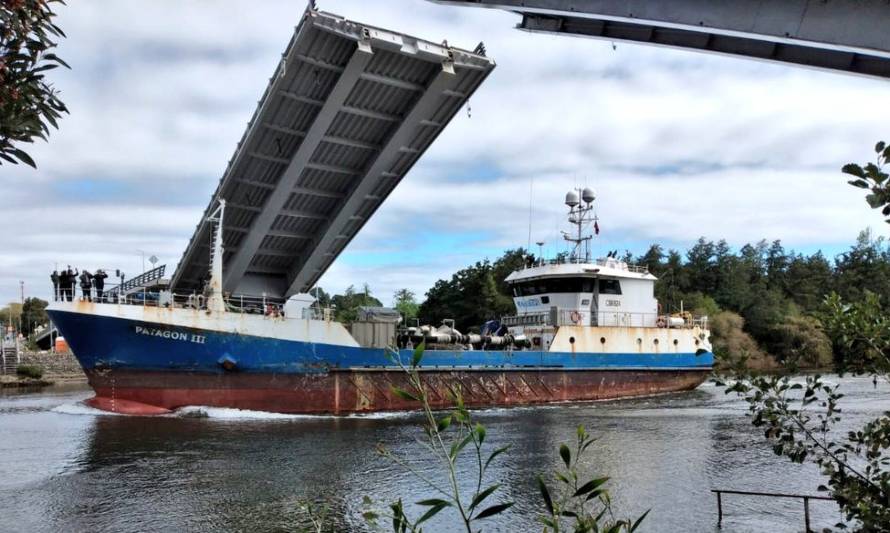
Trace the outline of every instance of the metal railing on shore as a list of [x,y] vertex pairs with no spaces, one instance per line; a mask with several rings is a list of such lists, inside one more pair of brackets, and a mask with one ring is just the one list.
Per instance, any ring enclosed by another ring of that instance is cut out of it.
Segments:
[[718,527],[722,526],[723,515],[722,498],[722,494],[730,494],[750,496],[802,499],[804,506],[804,513],[805,531],[809,533],[813,530],[811,528],[810,509],[809,504],[810,500],[819,500],[836,501],[831,497],[825,496],[779,493],[772,493],[751,491],[712,489],[711,492],[716,494],[717,498],[718,516]]

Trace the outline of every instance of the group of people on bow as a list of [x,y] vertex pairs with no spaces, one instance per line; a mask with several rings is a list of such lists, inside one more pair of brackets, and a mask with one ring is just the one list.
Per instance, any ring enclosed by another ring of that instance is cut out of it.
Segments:
[[95,301],[99,302],[103,301],[105,280],[108,276],[103,269],[98,269],[94,274],[86,270],[80,271],[76,268],[72,270],[69,264],[67,269],[63,269],[60,273],[57,269],[50,275],[53,285],[54,291],[54,299],[57,301],[73,301],[76,295],[76,287],[79,281],[83,301],[93,301],[93,288],[95,288]]

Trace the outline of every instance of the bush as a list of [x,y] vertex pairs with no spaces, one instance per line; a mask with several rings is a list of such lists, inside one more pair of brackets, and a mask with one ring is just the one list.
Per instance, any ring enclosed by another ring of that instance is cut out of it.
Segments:
[[745,321],[739,314],[729,311],[723,311],[709,317],[709,325],[713,350],[720,368],[733,368],[740,365],[746,368],[761,370],[773,370],[779,367],[773,358],[760,349],[757,343],[744,329]]
[[35,365],[19,365],[16,369],[17,376],[35,379],[41,379],[43,375],[43,368]]
[[785,322],[774,326],[774,341],[770,351],[787,365],[808,367],[825,368],[830,367],[832,363],[832,344],[828,337],[822,329],[822,325],[818,319],[806,316],[789,316]]

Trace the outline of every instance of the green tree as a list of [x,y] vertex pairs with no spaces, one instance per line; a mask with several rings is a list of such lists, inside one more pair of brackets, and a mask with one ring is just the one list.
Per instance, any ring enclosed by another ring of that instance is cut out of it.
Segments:
[[832,266],[820,251],[807,258],[800,254],[793,257],[788,264],[786,280],[787,293],[803,311],[810,313],[814,312],[819,308],[827,290],[833,286],[833,273]]
[[419,305],[416,301],[415,294],[408,289],[404,288],[399,290],[394,294],[393,301],[393,306],[403,317],[406,322],[417,317]]
[[890,243],[883,237],[874,238],[870,230],[866,230],[860,233],[856,243],[849,251],[839,255],[836,259],[836,281],[834,285],[835,290],[846,300],[854,301],[859,300],[863,297],[866,291],[881,295],[890,295]]
[[713,242],[707,240],[702,236],[693,247],[688,250],[686,268],[689,274],[688,279],[690,284],[687,290],[695,290],[709,294],[714,292],[716,288],[716,272],[714,260],[716,253],[716,248]]
[[342,295],[336,295],[332,297],[331,303],[335,308],[335,320],[345,323],[352,323],[357,319],[359,307],[369,306],[372,307],[381,307],[382,303],[376,298],[371,295],[369,286],[365,284],[361,292],[357,292],[352,284],[347,288]]
[[426,300],[420,305],[418,315],[427,323],[438,324],[444,319],[454,319],[457,329],[461,331],[478,330],[487,320],[496,319],[514,312],[514,308],[507,283],[502,282],[510,272],[522,268],[525,264],[525,252],[521,249],[507,251],[501,258],[492,263],[486,260],[460,270],[454,274],[450,280],[438,280],[426,295]]
[[659,278],[664,270],[663,261],[665,257],[664,251],[661,245],[657,244],[652,244],[646,252],[637,259],[638,264],[647,268],[648,268],[649,272]]
[[326,292],[323,288],[319,287],[313,287],[309,292],[310,295],[316,298],[316,302],[318,306],[322,308],[328,308],[331,304],[331,295]]
[[0,310],[0,324],[13,327],[17,331],[21,331],[22,304],[17,302],[10,302],[7,306]]
[[22,329],[22,333],[27,336],[33,333],[38,326],[48,324],[49,318],[46,312],[46,308],[49,302],[34,297],[25,299],[22,309],[21,319]]
[[62,30],[53,23],[54,14],[52,4],[63,4],[62,0],[4,0],[0,5],[0,166],[4,161],[14,164],[22,162],[36,168],[35,161],[21,148],[25,144],[32,143],[37,137],[46,141],[50,126],[57,128],[57,120],[69,110],[59,98],[59,93],[45,79],[46,72],[59,66],[69,66],[52,52],[58,42],[54,39],[64,37]]

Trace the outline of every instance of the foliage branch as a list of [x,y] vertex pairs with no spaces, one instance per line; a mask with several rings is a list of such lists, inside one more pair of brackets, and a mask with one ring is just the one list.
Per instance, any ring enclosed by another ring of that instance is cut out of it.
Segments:
[[0,166],[4,161],[13,164],[24,163],[36,168],[35,161],[20,147],[39,138],[47,141],[50,126],[58,129],[58,121],[62,113],[68,112],[57,91],[45,79],[46,72],[61,66],[71,68],[51,51],[58,45],[55,39],[65,37],[64,32],[52,21],[56,15],[51,4],[64,4],[63,0],[1,0],[0,5]]
[[890,225],[890,180],[884,168],[890,160],[890,147],[882,140],[875,145],[876,161],[862,165],[850,163],[841,168],[843,172],[856,178],[847,182],[858,188],[865,189],[871,191],[866,196],[867,203],[874,209],[882,209],[882,214],[887,217],[886,222]]
[[[808,376],[803,383],[793,381],[789,376],[757,376],[738,368],[726,392],[736,392],[747,401],[754,426],[763,429],[765,438],[772,443],[774,453],[797,463],[814,462],[828,480],[817,489],[829,492],[839,505],[848,523],[838,523],[835,527],[845,529],[851,524],[859,531],[890,531],[890,412],[886,412],[857,429],[842,430],[843,415],[840,403],[843,396],[837,385],[830,385],[820,375]],[[855,375],[870,375],[876,386],[878,379],[890,382],[890,321],[880,296],[865,290],[861,297],[849,304],[834,292],[825,297],[819,319],[836,352],[844,356],[835,359],[835,368],[839,373],[850,372]],[[890,148],[880,141],[875,148],[878,158],[876,163],[844,165],[842,171],[858,178],[848,182],[853,186],[872,190],[866,199],[872,208],[882,208],[885,216],[890,215],[890,192],[887,174],[882,169],[890,157]]]
[[[377,446],[379,453],[395,462],[435,492],[439,496],[414,502],[425,509],[421,516],[411,519],[401,498],[389,504],[386,510],[374,510],[372,501],[366,497],[364,519],[379,530],[383,518],[389,523],[394,533],[421,533],[427,521],[446,509],[456,514],[467,533],[480,531],[478,522],[499,515],[513,506],[514,502],[484,503],[502,487],[501,483],[485,484],[489,467],[510,449],[509,445],[492,450],[485,444],[487,433],[484,425],[474,420],[463,399],[459,385],[448,386],[452,408],[444,412],[434,412],[430,404],[428,384],[422,379],[419,369],[425,348],[422,343],[414,351],[409,365],[404,364],[396,351],[391,358],[408,376],[406,389],[392,386],[393,394],[404,400],[419,403],[423,416],[423,438],[418,441],[446,474],[447,483],[439,483],[415,468],[408,459],[395,454],[382,445]],[[556,485],[552,490],[543,476],[536,478],[544,510],[538,517],[546,532],[573,531],[577,533],[633,533],[648,515],[648,511],[634,521],[615,518],[605,485],[609,478],[597,477],[584,482],[580,469],[582,458],[595,441],[579,425],[574,454],[567,444],[560,445],[559,453],[565,467],[551,474]],[[472,480],[462,482],[459,464],[464,456],[471,465]],[[472,490],[467,495],[461,486],[469,486]]]

